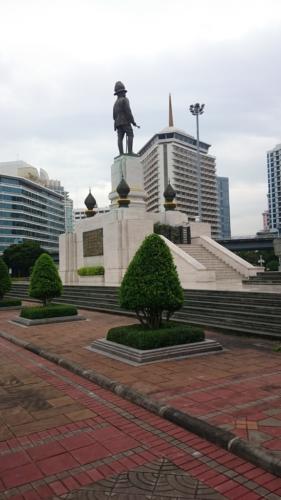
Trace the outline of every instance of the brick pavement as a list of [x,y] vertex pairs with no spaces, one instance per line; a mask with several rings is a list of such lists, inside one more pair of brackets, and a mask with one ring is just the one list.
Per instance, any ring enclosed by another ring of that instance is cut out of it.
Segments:
[[2,311],[0,318],[0,331],[8,332],[19,338],[30,341],[77,363],[130,386],[154,398],[170,404],[192,415],[228,430],[256,445],[262,446],[271,452],[281,457],[281,407],[280,403],[281,385],[280,353],[273,352],[274,342],[251,338],[246,338],[207,332],[209,338],[218,338],[227,349],[224,353],[193,358],[186,360],[164,362],[140,367],[134,367],[89,351],[85,349],[96,338],[103,337],[110,327],[133,322],[130,318],[83,310],[89,321],[74,323],[69,323],[27,328],[8,322],[16,313]]
[[37,500],[46,498],[61,499],[102,499],[111,494],[118,500],[150,498],[155,500],[168,497],[172,499],[205,498],[217,500],[242,498],[248,500],[264,499],[277,500],[281,494],[281,480],[206,441],[59,367],[5,340],[0,338],[0,416],[2,433],[0,443],[0,499]]

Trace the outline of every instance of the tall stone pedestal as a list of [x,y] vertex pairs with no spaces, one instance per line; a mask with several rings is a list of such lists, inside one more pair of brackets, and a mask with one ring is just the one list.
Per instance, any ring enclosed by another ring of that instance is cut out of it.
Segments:
[[119,197],[116,189],[123,176],[130,188],[130,192],[128,197],[130,200],[130,208],[138,208],[145,211],[145,202],[146,194],[144,190],[143,177],[143,168],[138,155],[133,155],[125,154],[115,158],[112,166],[111,167],[111,179],[112,191],[109,195],[112,209],[118,207],[117,201]]

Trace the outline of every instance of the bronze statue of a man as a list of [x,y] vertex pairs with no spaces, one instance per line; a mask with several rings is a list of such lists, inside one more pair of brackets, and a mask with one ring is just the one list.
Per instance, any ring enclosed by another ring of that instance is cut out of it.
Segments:
[[133,139],[134,135],[132,125],[139,128],[135,121],[131,111],[129,100],[126,96],[127,91],[124,85],[121,81],[117,81],[114,88],[114,93],[117,97],[116,101],[113,108],[114,130],[117,130],[118,138],[118,146],[120,155],[124,154],[123,145],[123,140],[125,133],[127,138],[128,151],[129,155],[133,153]]

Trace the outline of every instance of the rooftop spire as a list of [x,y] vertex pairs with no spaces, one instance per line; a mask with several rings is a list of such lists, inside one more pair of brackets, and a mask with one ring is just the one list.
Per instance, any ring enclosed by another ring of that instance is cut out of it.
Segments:
[[169,127],[173,127],[174,125],[173,115],[172,106],[171,94],[169,92]]

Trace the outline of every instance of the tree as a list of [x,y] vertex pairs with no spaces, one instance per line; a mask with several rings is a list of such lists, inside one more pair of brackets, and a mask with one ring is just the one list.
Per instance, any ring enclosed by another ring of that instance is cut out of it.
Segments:
[[264,262],[263,267],[267,270],[278,271],[278,257],[275,255],[274,250],[269,248],[270,249],[256,250],[246,250],[234,252],[248,262],[255,266],[259,266],[259,260],[261,256]]
[[11,286],[11,279],[9,275],[9,271],[7,266],[6,264],[0,256],[0,299],[2,299],[5,294],[10,290]]
[[30,276],[30,270],[33,266],[39,256],[45,252],[40,246],[38,242],[31,241],[27,241],[22,243],[12,245],[3,251],[3,258],[9,268],[12,269],[12,276],[18,277],[21,276]]
[[126,309],[135,311],[138,319],[144,325],[151,329],[156,329],[161,327],[163,313],[166,311],[167,320],[169,320],[172,314],[182,306],[183,302],[183,293],[175,265],[169,249],[161,237],[155,233],[146,237],[130,263],[121,284],[120,291],[120,305]]
[[42,300],[43,305],[47,305],[50,300],[55,297],[59,297],[62,293],[63,288],[61,280],[56,267],[52,259],[48,254],[44,253],[37,260],[35,264],[32,272],[30,284],[29,289],[29,295],[34,298]]

